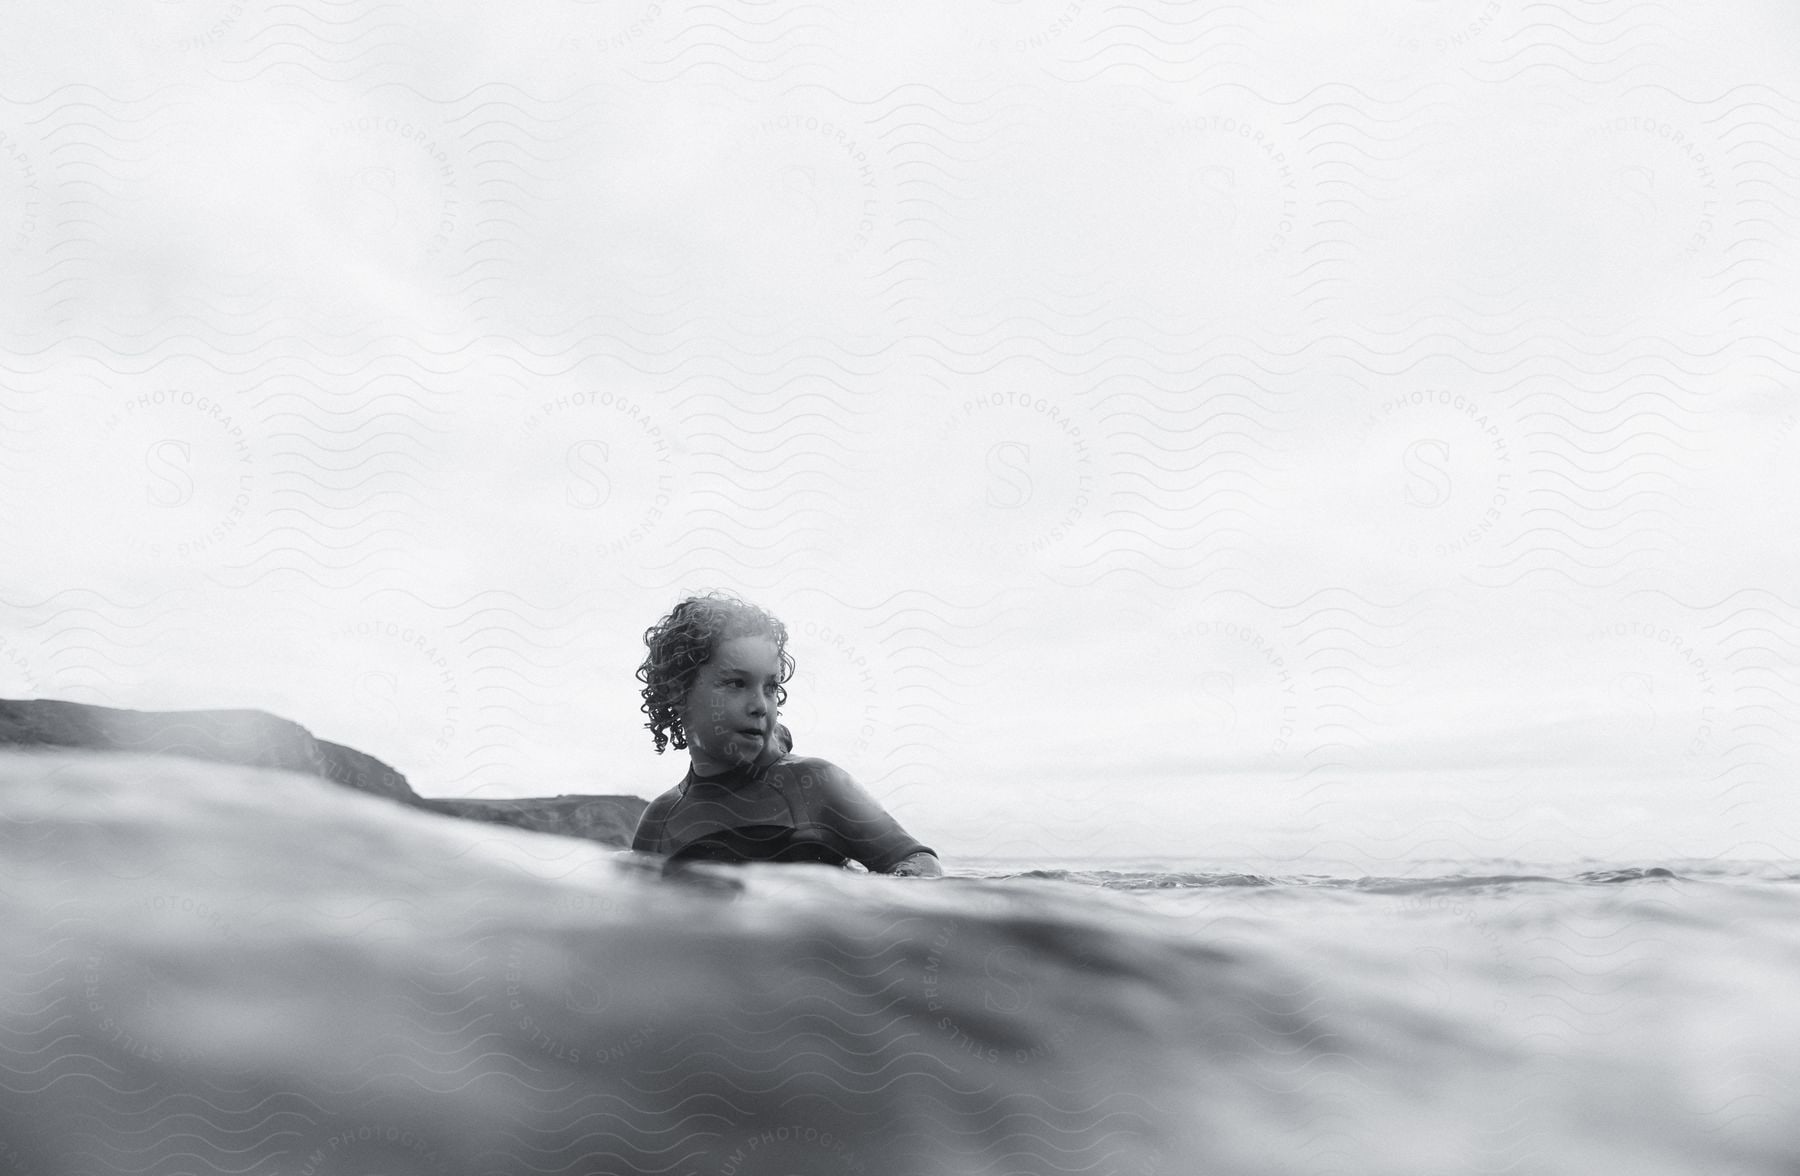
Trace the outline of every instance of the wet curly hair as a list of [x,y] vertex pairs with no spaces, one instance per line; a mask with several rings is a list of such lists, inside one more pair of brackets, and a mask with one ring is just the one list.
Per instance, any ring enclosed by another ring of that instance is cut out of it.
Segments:
[[649,718],[645,725],[652,733],[658,755],[669,745],[682,750],[688,745],[680,713],[701,668],[709,661],[722,641],[742,636],[766,636],[776,644],[779,660],[778,706],[787,701],[785,683],[792,677],[796,664],[787,650],[787,626],[767,611],[727,593],[711,592],[684,599],[643,634],[648,653],[635,675],[643,684],[641,709]]

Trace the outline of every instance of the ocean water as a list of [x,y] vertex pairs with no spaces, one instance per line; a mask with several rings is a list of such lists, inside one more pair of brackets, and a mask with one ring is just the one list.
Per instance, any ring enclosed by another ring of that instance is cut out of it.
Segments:
[[957,862],[945,881],[900,880],[815,867],[714,867],[666,878],[654,862],[592,845],[423,814],[297,776],[169,759],[6,753],[0,774],[0,1172],[25,1174],[228,1173],[383,1176],[543,1173],[1582,1173],[1790,1173],[1800,1169],[1800,876],[1789,862],[1404,862],[1381,877],[1321,864],[1234,862]]

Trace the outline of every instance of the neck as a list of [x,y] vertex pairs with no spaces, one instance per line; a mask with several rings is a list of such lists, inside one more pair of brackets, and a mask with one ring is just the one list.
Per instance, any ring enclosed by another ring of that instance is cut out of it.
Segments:
[[736,774],[742,774],[751,771],[755,765],[742,765],[720,764],[710,761],[705,763],[691,760],[689,773],[693,778],[703,780],[715,779]]
[[720,764],[715,761],[702,761],[690,758],[690,775],[696,779],[712,779],[737,774],[755,774],[782,759],[786,753],[777,745],[770,743],[750,764]]

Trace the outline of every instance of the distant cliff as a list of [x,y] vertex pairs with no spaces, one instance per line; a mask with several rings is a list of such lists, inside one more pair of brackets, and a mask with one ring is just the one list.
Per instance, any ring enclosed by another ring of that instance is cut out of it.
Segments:
[[0,700],[0,747],[42,747],[165,754],[221,763],[282,769],[316,776],[349,788],[438,813],[627,847],[646,801],[631,795],[574,795],[506,800],[479,800],[418,797],[400,772],[364,752],[318,739],[299,724],[256,710],[144,712],[53,700]]
[[502,800],[478,799],[418,798],[416,806],[448,815],[510,825],[528,830],[579,837],[628,848],[640,817],[648,802],[632,795],[560,795],[555,797]]

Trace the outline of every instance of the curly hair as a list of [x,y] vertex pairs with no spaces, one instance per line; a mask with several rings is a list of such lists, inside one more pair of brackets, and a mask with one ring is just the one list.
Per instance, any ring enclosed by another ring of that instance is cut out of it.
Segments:
[[788,633],[785,625],[766,610],[726,593],[711,592],[684,599],[643,634],[648,653],[635,675],[643,684],[641,709],[650,719],[645,725],[651,732],[659,755],[671,744],[679,750],[688,746],[680,713],[701,668],[710,660],[721,642],[740,636],[766,636],[776,644],[780,668],[777,690],[777,705],[786,704],[787,694],[784,683],[794,674],[795,662],[786,647]]

